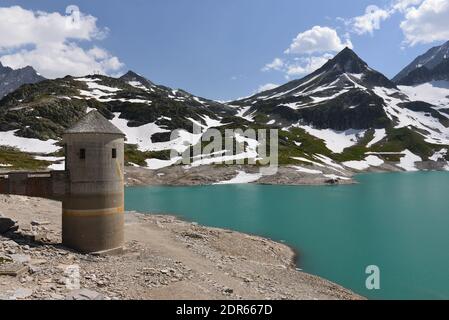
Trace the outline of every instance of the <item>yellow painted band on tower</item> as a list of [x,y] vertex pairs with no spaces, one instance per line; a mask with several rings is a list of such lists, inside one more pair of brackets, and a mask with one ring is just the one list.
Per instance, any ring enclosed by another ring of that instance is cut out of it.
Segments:
[[121,207],[105,209],[97,210],[77,210],[63,209],[63,215],[67,216],[90,217],[105,216],[110,215],[123,214],[124,212],[124,208],[122,205]]

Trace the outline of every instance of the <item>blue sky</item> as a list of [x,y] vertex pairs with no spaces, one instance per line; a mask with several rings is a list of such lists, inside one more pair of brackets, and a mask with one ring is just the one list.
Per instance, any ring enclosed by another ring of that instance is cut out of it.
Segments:
[[[77,5],[84,14],[95,17],[95,28],[105,34],[97,37],[77,35],[76,39],[64,35],[60,41],[72,44],[71,50],[80,49],[86,52],[94,47],[101,49],[101,53],[95,55],[95,61],[109,74],[118,74],[129,69],[136,71],[154,82],[176,88],[181,88],[200,96],[221,100],[227,100],[252,94],[261,86],[269,83],[280,84],[305,75],[298,72],[288,75],[287,69],[302,64],[311,57],[329,57],[335,54],[334,49],[321,51],[315,47],[313,52],[304,53],[300,50],[294,54],[285,54],[294,38],[316,26],[323,28],[317,31],[334,30],[343,44],[351,43],[355,51],[374,68],[391,77],[417,56],[432,46],[441,44],[447,33],[437,29],[438,36],[407,39],[405,33],[416,34],[416,23],[429,20],[424,11],[422,20],[411,21],[406,32],[400,26],[401,21],[407,20],[407,10],[426,10],[421,8],[423,2],[437,2],[441,0],[320,0],[310,1],[288,0],[187,0],[88,0],[68,1],[62,0],[16,1],[0,0],[0,8],[7,8],[16,5],[27,11],[65,14],[67,5]],[[31,45],[42,49],[31,54],[22,50],[30,50],[26,38],[22,43],[14,44],[5,40],[2,46],[3,31],[0,24],[0,57],[1,63],[17,66],[31,61],[44,76],[60,75],[38,59],[44,59],[49,41],[59,41],[44,39]],[[374,30],[356,31],[354,18],[365,14],[365,9],[371,5],[376,5],[373,11]],[[276,58],[283,61],[284,67],[261,69]],[[406,2],[405,9],[392,10],[396,2]],[[38,27],[30,27],[31,33]],[[41,37],[40,33],[29,37]],[[376,27],[377,12],[379,25]],[[388,11],[388,17],[381,12]],[[85,70],[77,66],[77,70]]]

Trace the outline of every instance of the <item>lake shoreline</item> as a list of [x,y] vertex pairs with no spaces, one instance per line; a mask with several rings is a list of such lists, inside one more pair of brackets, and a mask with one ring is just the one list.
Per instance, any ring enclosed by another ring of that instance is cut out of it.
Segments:
[[[181,220],[176,217],[129,212],[126,216],[126,247],[123,255],[100,257],[79,254],[60,246],[60,226],[61,204],[55,201],[28,197],[0,195],[0,210],[5,216],[17,221],[18,230],[0,236],[0,245],[5,259],[17,260],[27,267],[28,271],[16,277],[0,276],[0,299],[47,299],[52,300],[85,298],[94,299],[197,299],[201,300],[224,299],[363,299],[359,295],[322,278],[297,271],[294,262],[296,253],[289,246],[260,237],[223,229],[212,228]],[[71,265],[79,266],[81,290],[66,290],[63,269]]]
[[181,166],[173,166],[156,170],[152,170],[140,167],[125,167],[125,182],[127,186],[199,186],[248,183],[266,185],[288,185],[292,186],[307,185],[343,185],[357,183],[352,179],[354,172],[347,170],[336,171],[317,167],[311,167],[306,170],[316,170],[321,169],[322,174],[315,174],[298,170],[290,166],[280,166],[275,174],[265,176],[260,174],[260,167],[247,165],[234,165],[230,166],[214,165],[193,167]]
[[424,161],[416,164],[417,171],[406,171],[396,166],[392,163],[385,163],[381,166],[377,167],[371,167],[365,170],[357,170],[349,168],[337,167],[324,168],[317,165],[297,167],[290,165],[279,166],[275,174],[265,176],[259,175],[260,167],[248,165],[211,165],[195,167],[181,166],[172,166],[155,170],[139,167],[125,167],[125,180],[126,186],[202,186],[226,184],[282,185],[289,186],[312,186],[335,185],[344,185],[359,184],[355,177],[360,174],[377,173],[390,173],[423,172],[432,171],[443,172],[447,172],[449,169],[436,162],[430,161]]

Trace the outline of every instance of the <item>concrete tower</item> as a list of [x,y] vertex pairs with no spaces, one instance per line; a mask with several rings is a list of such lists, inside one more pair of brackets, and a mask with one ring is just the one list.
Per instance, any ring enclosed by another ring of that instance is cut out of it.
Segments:
[[89,113],[76,124],[65,132],[63,138],[65,144],[67,180],[67,191],[63,201],[62,228],[62,236],[63,244],[80,252],[89,253],[110,251],[122,248],[124,241],[124,142],[125,134],[113,125],[98,112],[94,110]]

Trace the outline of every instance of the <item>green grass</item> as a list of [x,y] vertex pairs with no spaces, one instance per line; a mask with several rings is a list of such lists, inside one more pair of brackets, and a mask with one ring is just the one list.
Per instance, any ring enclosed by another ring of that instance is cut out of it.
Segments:
[[[439,150],[444,146],[437,146],[426,143],[423,136],[413,131],[408,128],[402,128],[398,129],[392,128],[387,128],[387,138],[381,143],[377,144],[371,148],[371,151],[378,152],[401,152],[407,149],[419,156],[424,160],[428,160],[429,157],[432,156],[435,150]],[[397,156],[392,156],[394,157],[390,157],[391,160],[397,160]]]
[[[366,158],[366,152],[388,152],[399,153],[407,149],[426,160],[437,151],[445,147],[433,145],[426,142],[423,136],[407,128],[402,128],[398,129],[389,127],[387,130],[387,137],[369,148],[365,147],[374,137],[374,129],[368,130],[362,139],[355,145],[345,149],[342,153],[336,154],[327,148],[324,141],[309,134],[304,130],[300,128],[293,128],[289,131],[279,130],[279,156],[278,161],[280,165],[305,164],[309,164],[292,158],[300,157],[319,162],[311,156],[316,154],[320,154],[328,157],[338,162],[353,161],[351,160],[360,161]],[[158,152],[143,152],[138,150],[136,145],[125,145],[125,163],[128,165],[132,163],[142,166],[146,166],[145,160],[151,158],[166,160],[170,159],[170,150]],[[399,162],[402,155],[398,154],[387,155],[387,153],[379,156],[388,161],[395,162]],[[267,127],[254,124],[245,123],[244,129],[263,129]],[[201,140],[200,144],[202,149],[211,142]],[[234,126],[220,128],[223,137],[224,129],[234,129]],[[225,149],[225,138],[221,147]],[[295,142],[302,143],[298,147]],[[234,142],[234,155],[236,150]],[[445,157],[449,160],[449,154]],[[247,159],[244,163],[248,163]]]
[[[311,154],[322,154],[328,156],[332,153],[325,145],[324,141],[308,134],[305,130],[298,128],[292,128],[289,132],[280,130],[279,133],[279,164],[284,165],[303,163],[302,162],[291,158],[294,157],[301,157],[316,161],[308,156]],[[295,141],[302,144],[299,146],[295,145]]]
[[31,155],[24,153],[15,148],[9,147],[0,146],[0,164],[8,164],[13,166],[11,167],[6,167],[3,169],[10,170],[28,170],[32,171],[45,170],[51,163],[47,161],[43,161],[34,159]]
[[155,152],[149,152],[151,151],[143,152],[137,149],[137,145],[125,144],[125,165],[131,165],[131,163],[141,166],[147,166],[145,160],[152,158],[163,160],[170,160],[170,150],[159,151]]
[[[440,145],[433,145],[426,142],[424,137],[418,133],[408,128],[402,128],[398,129],[390,127],[386,129],[387,137],[369,148],[365,147],[374,137],[374,129],[368,130],[362,139],[355,145],[345,149],[342,153],[337,154],[332,152],[328,149],[323,141],[306,133],[304,130],[296,128],[290,130],[290,132],[280,131],[279,136],[280,140],[279,159],[279,164],[287,164],[298,163],[291,157],[304,157],[313,160],[307,155],[320,154],[329,157],[335,161],[340,162],[344,162],[353,160],[358,161],[365,159],[367,152],[394,152],[399,153],[407,149],[419,156],[425,161],[436,152],[444,148],[449,148],[449,147]],[[403,155],[398,154],[392,154],[390,155],[380,155],[384,160],[398,163]],[[299,147],[293,144],[293,140],[303,143]],[[449,159],[449,155],[446,155],[446,159]]]

